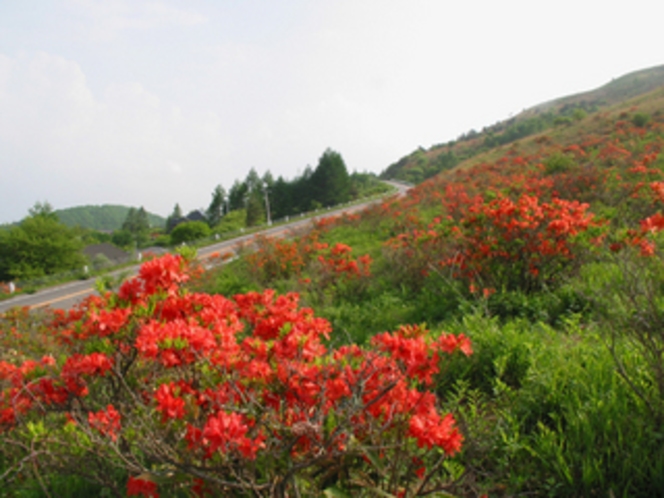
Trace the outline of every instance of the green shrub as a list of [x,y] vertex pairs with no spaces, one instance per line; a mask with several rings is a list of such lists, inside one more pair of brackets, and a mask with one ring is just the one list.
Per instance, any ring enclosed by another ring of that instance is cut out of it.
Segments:
[[[664,423],[664,322],[664,257],[661,251],[663,245],[661,240],[658,244],[658,250],[653,256],[645,257],[635,248],[627,248],[613,255],[613,260],[584,273],[586,291],[595,301],[595,310],[597,319],[601,325],[605,341],[613,355],[617,370],[626,382],[648,407],[655,421]],[[619,345],[626,341],[641,359],[636,365],[630,365],[622,356]],[[603,272],[598,274],[598,268],[603,268]]]
[[205,238],[210,235],[210,230],[207,224],[202,221],[192,221],[178,224],[172,231],[170,235],[172,245],[177,245],[186,242],[191,242]]
[[229,233],[238,232],[245,227],[246,213],[244,209],[231,211],[225,215],[217,225],[213,228],[213,232],[217,234],[222,235]]
[[540,321],[552,325],[557,325],[566,318],[578,314],[586,314],[590,313],[591,303],[589,299],[571,285],[567,285],[551,292],[544,291],[533,294],[527,294],[517,291],[505,291],[494,293],[487,301],[487,308],[490,314],[499,318],[503,321],[516,318],[524,318],[534,323]]
[[330,321],[334,329],[340,333],[340,339],[347,343],[364,344],[374,335],[394,328],[407,321],[412,312],[412,307],[400,296],[393,293],[385,293],[359,302],[344,301],[333,306],[318,308],[320,315],[324,317]]
[[563,153],[557,153],[548,157],[544,162],[545,170],[545,174],[548,175],[563,173],[565,173],[572,169],[575,165],[575,161],[573,157]]
[[110,267],[113,263],[108,257],[101,253],[99,253],[92,259],[91,263],[94,270],[99,270]]
[[633,125],[640,128],[646,127],[645,126],[650,122],[651,118],[650,115],[646,113],[640,112],[635,114],[634,115],[631,120]]
[[[499,495],[570,496],[657,496],[663,484],[664,454],[661,435],[645,404],[616,373],[614,360],[598,333],[590,331],[573,319],[566,320],[558,329],[522,320],[501,323],[480,313],[465,316],[447,330],[466,330],[473,343],[474,353],[465,366],[452,358],[437,385],[442,398],[462,408],[457,411],[467,442],[458,463],[467,469],[466,482],[481,481],[486,490],[501,490]],[[625,340],[615,345],[629,368],[646,373],[637,351]]]

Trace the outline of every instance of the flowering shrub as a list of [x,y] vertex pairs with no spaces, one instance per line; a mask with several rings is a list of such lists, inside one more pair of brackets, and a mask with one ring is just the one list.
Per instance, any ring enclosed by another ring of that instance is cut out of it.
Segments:
[[537,197],[524,194],[515,201],[507,197],[499,196],[489,201],[477,196],[457,221],[453,218],[436,218],[427,231],[418,230],[403,234],[389,242],[390,247],[397,250],[404,249],[412,254],[424,252],[426,264],[452,268],[454,277],[464,279],[473,290],[479,281],[487,289],[499,289],[532,291],[554,283],[557,276],[574,257],[575,239],[578,235],[596,224],[586,204],[554,198],[551,203],[541,202]]
[[[325,343],[332,331],[329,322],[314,315],[311,309],[299,307],[297,294],[277,295],[270,290],[227,297],[186,291],[187,265],[183,257],[168,255],[143,264],[138,276],[124,283],[118,292],[88,299],[75,311],[59,314],[53,325],[60,345],[56,355],[0,362],[0,447],[9,466],[0,479],[15,478],[28,461],[38,477],[49,468],[65,473],[81,473],[129,496],[158,496],[160,491],[187,490],[195,495],[311,496],[330,488],[361,494],[425,495],[443,486],[442,461],[461,449],[462,439],[451,414],[441,413],[431,387],[444,356],[459,350],[468,356],[472,351],[467,337],[444,334],[436,337],[421,327],[404,326],[395,332],[377,335],[365,349],[354,345],[331,349]],[[109,478],[108,468],[115,466],[130,475],[122,490]],[[347,254],[344,246],[331,249],[333,258]]]
[[361,256],[356,261],[351,258],[352,248],[345,244],[338,243],[329,250],[329,255],[322,254],[318,256],[318,260],[324,272],[335,274],[339,278],[349,278],[365,276],[370,276],[370,271],[371,257],[368,255]]
[[308,260],[306,257],[306,251],[303,251],[301,242],[275,239],[260,236],[256,238],[257,250],[249,254],[247,258],[252,272],[260,282],[266,283],[278,278],[288,278],[294,275],[299,275]]
[[316,262],[311,265],[309,283],[312,284],[308,286],[310,293],[314,294],[317,303],[324,303],[326,294],[347,299],[357,298],[367,286],[371,271],[372,258],[367,254],[353,259],[351,247],[345,244],[338,243],[331,247],[326,245],[319,247]]
[[592,214],[587,212],[589,205],[555,198],[550,203],[540,202],[535,196],[523,195],[515,201],[507,198],[500,198],[471,207],[468,216],[464,221],[458,237],[461,249],[460,257],[441,261],[442,265],[454,265],[470,280],[477,276],[491,287],[513,289],[534,290],[554,283],[558,275],[575,256],[575,237],[595,225]]
[[274,285],[276,280],[298,277],[299,284],[303,284],[305,289],[311,292],[309,297],[319,304],[325,302],[326,296],[335,297],[354,298],[365,288],[371,275],[372,258],[368,254],[354,258],[352,254],[352,248],[346,244],[338,243],[332,246],[319,240],[320,232],[315,230],[295,240],[283,240],[260,237],[256,239],[257,250],[247,256],[249,273],[261,285]]

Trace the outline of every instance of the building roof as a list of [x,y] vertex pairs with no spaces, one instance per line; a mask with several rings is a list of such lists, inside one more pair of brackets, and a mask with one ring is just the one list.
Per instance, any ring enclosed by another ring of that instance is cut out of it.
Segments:
[[130,258],[130,254],[123,250],[109,243],[101,243],[87,246],[83,249],[83,253],[91,260],[100,254],[114,262],[124,262]]

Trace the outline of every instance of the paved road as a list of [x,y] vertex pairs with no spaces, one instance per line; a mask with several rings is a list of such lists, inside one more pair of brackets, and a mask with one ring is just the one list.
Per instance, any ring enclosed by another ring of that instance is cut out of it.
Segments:
[[[23,294],[11,299],[0,302],[0,314],[15,306],[26,306],[33,308],[48,306],[61,309],[68,309],[83,298],[95,292],[94,287],[94,279],[71,282],[53,287],[41,289],[33,295]],[[273,237],[285,237],[299,228],[304,228],[311,225],[315,219],[328,217],[344,213],[351,213],[360,211],[376,201],[371,201],[365,203],[349,206],[332,211],[326,212],[315,218],[300,219],[289,223],[250,234],[204,247],[198,250],[198,257],[204,259],[215,253],[223,254],[229,252],[233,252],[238,248],[248,243],[259,233]],[[131,267],[113,272],[111,275],[127,274],[132,275],[137,273],[140,265]],[[398,194],[403,195],[410,187],[406,185],[394,182],[386,182],[398,189]]]

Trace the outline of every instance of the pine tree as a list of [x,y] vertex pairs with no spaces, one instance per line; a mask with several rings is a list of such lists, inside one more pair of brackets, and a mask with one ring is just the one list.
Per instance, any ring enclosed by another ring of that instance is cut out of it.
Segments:
[[174,229],[177,224],[183,217],[182,211],[178,203],[176,203],[173,211],[166,220],[166,230],[168,234]]
[[328,148],[320,158],[317,168],[313,173],[310,180],[311,188],[313,195],[313,200],[319,202],[324,206],[330,206],[348,201],[350,198],[350,178],[343,159],[339,153]]
[[271,189],[274,185],[275,181],[273,177],[273,176],[269,170],[267,170],[264,174],[262,178],[262,182],[263,186],[269,189]]
[[246,208],[246,226],[249,227],[260,225],[265,221],[266,216],[263,197],[260,191],[253,191],[248,198]]
[[301,213],[309,210],[314,199],[314,194],[312,191],[312,187],[311,178],[313,174],[313,170],[311,166],[307,165],[301,176],[295,179],[291,184],[293,213]]
[[149,235],[150,226],[147,213],[142,206],[138,209],[130,208],[122,226],[122,231],[130,233],[137,246],[144,246],[149,240],[148,233]]
[[138,233],[149,232],[150,228],[150,224],[148,216],[146,211],[142,205],[137,211],[136,216],[136,230]]
[[292,183],[286,182],[280,175],[270,190],[270,204],[273,217],[277,219],[290,215],[294,213],[293,207],[295,202],[295,198],[293,192]]
[[226,193],[221,185],[217,185],[212,194],[212,200],[206,212],[207,221],[210,228],[212,228],[218,224],[224,214],[224,205],[226,201]]
[[229,192],[228,198],[229,204],[229,211],[239,210],[245,208],[245,204],[246,196],[248,189],[247,184],[243,182],[242,183],[236,180],[231,188]]
[[254,168],[251,168],[245,180],[246,187],[249,193],[253,193],[257,191],[262,193],[263,186],[263,182],[262,180]]

